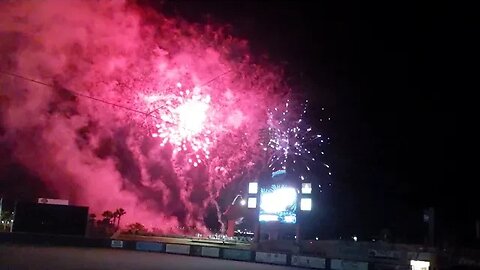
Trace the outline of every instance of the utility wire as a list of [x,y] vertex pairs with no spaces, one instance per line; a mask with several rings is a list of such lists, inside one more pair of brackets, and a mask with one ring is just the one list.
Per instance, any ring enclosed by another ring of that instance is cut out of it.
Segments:
[[[102,103],[113,106],[119,108],[127,110],[147,116],[151,116],[152,113],[158,109],[148,112],[144,112],[139,110],[115,103],[102,99],[87,95],[83,94],[79,92],[64,88],[67,91],[73,95],[80,97],[85,98]],[[6,71],[0,70],[0,73],[8,76],[17,78],[34,83],[48,87],[54,89],[56,88],[56,86],[37,80],[17,74]],[[231,72],[232,70],[227,71],[218,75],[201,86],[202,87],[207,85],[221,77]]]
[[233,71],[231,68],[230,70],[226,71],[225,72],[220,74],[212,79],[208,81],[202,85],[200,86],[202,87],[207,85],[223,76]]
[[[76,96],[93,100],[102,103],[123,109],[131,111],[142,114],[147,115],[147,113],[126,106],[111,102],[98,98],[80,93],[81,92],[74,91],[66,88],[62,88],[64,89],[73,95]],[[56,86],[40,81],[23,76],[18,74],[12,73],[6,71],[0,70],[0,73],[13,77],[21,79],[28,81],[54,89],[56,88]]]
[[[233,71],[230,69],[218,75],[212,79],[201,85],[200,87],[203,87],[218,79],[223,76]],[[165,106],[161,106],[159,107],[154,109],[149,112],[146,113],[147,116],[149,116],[154,112],[164,107]]]

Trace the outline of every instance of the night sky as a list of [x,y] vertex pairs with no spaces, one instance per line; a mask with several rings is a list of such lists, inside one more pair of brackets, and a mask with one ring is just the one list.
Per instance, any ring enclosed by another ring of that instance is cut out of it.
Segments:
[[[478,199],[471,190],[473,183],[460,176],[457,160],[459,151],[458,119],[462,90],[471,80],[468,65],[474,55],[473,14],[465,7],[409,4],[323,3],[273,1],[257,2],[180,1],[168,2],[165,6],[169,12],[196,22],[210,21],[231,24],[233,33],[249,40],[253,51],[259,55],[266,55],[277,63],[286,64],[287,76],[301,88],[313,103],[312,108],[325,107],[333,118],[326,132],[333,139],[328,149],[328,158],[333,168],[332,185],[320,194],[312,228],[308,228],[308,234],[329,238],[333,237],[357,235],[364,238],[374,238],[385,227],[400,241],[423,241],[423,208],[435,205],[440,222],[439,233],[447,226],[460,229],[462,220],[470,220],[479,214]],[[467,230],[474,231],[469,224]]]
[[[435,206],[453,228],[460,228],[462,218],[469,220],[480,216],[480,202],[474,191],[474,178],[464,178],[458,162],[460,145],[463,138],[458,122],[465,89],[471,89],[475,69],[469,69],[478,53],[473,53],[477,47],[474,42],[473,9],[455,7],[408,4],[324,3],[269,1],[180,1],[160,3],[153,1],[139,1],[194,22],[211,22],[231,25],[232,34],[248,40],[255,56],[268,56],[271,61],[285,66],[286,78],[292,82],[292,88],[304,93],[312,103],[311,108],[315,113],[323,106],[332,119],[324,133],[333,139],[326,152],[333,174],[331,178],[321,180],[324,187],[310,219],[313,225],[306,231],[309,236],[318,235],[324,238],[350,237],[356,235],[364,239],[376,237],[382,229],[388,228],[399,241],[422,241],[422,215],[424,207]],[[30,178],[21,168],[5,170],[7,163],[3,158],[3,179]],[[2,155],[9,152],[2,148]]]

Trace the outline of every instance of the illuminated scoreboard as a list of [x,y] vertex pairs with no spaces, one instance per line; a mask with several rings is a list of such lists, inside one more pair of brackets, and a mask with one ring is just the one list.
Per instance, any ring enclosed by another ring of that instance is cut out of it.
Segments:
[[294,223],[296,223],[297,197],[297,190],[293,187],[288,185],[282,184],[274,184],[267,187],[260,189],[259,221],[262,222]]
[[249,209],[258,209],[258,221],[262,223],[297,224],[297,216],[300,212],[308,212],[312,210],[312,184],[304,182],[300,184],[290,180],[285,171],[283,170],[272,173],[272,178],[266,179],[260,183],[257,181],[248,183],[248,197],[246,205]]

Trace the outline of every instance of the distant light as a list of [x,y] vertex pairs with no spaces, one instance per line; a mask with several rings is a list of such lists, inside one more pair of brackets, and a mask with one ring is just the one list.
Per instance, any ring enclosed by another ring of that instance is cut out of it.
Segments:
[[251,182],[249,183],[248,192],[250,194],[257,194],[258,192],[258,183],[256,182]]
[[294,238],[297,239],[297,236],[295,234]]
[[303,194],[311,194],[312,190],[312,188],[311,183],[302,183],[301,192]]
[[430,266],[430,262],[426,261],[411,260],[410,263],[411,269],[414,270],[428,270]]
[[316,238],[314,239],[318,241],[320,239],[318,237],[314,237]]
[[310,211],[312,208],[312,199],[310,198],[302,198],[300,202],[300,209],[303,211]]
[[242,206],[246,205],[246,202],[243,198],[240,202],[240,203]]
[[250,208],[256,208],[257,206],[257,198],[253,197],[249,198],[248,197],[247,207]]
[[357,236],[354,236],[352,237],[355,242],[357,242],[358,239]]

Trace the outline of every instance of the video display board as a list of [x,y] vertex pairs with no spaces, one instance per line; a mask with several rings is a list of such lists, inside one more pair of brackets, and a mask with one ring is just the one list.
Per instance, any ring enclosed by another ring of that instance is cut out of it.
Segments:
[[262,222],[295,223],[296,223],[297,193],[297,190],[293,187],[285,184],[273,184],[267,187],[262,187],[260,190],[260,206],[259,221]]

